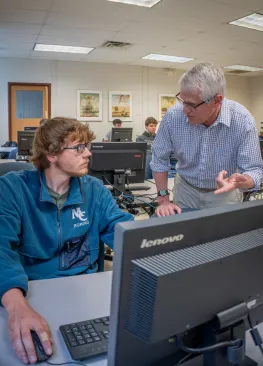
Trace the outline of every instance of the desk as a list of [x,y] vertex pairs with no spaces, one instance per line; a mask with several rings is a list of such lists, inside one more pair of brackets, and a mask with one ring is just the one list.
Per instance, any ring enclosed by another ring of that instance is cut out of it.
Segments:
[[[155,184],[155,180],[153,179],[149,179],[151,180],[143,181],[145,182],[141,185],[144,185],[150,188],[149,190],[144,190],[146,191],[140,190],[141,191],[132,190],[133,186],[139,185],[137,184],[130,184],[129,186],[132,191],[132,194],[137,196],[146,195],[150,196],[151,195],[156,195],[153,197],[156,197],[157,193],[157,189]],[[172,202],[173,198],[173,194],[172,191],[174,184],[174,178],[168,178],[168,188],[170,191],[170,199]],[[146,197],[142,197],[143,200],[147,202],[148,202],[152,201],[150,199]],[[108,188],[111,187],[108,185],[104,185]],[[138,200],[138,204],[140,203]]]
[[3,163],[18,162],[14,159],[0,159],[0,164]]
[[12,151],[12,150],[16,148],[17,147],[0,147],[0,153],[8,153]]
[[[55,363],[72,361],[59,331],[59,326],[68,323],[81,321],[108,315],[110,312],[110,301],[112,272],[104,272],[95,274],[83,275],[72,277],[68,277],[57,279],[33,281],[29,282],[29,289],[28,300],[31,306],[47,320],[51,330],[54,342],[54,355],[49,361]],[[4,309],[0,307],[0,366],[21,366],[22,364],[16,357],[12,349],[7,332],[7,315]],[[259,350],[252,343],[250,336],[247,334],[247,355],[259,362],[259,366],[263,366],[263,357]],[[91,360],[85,365],[100,366],[107,366],[107,361],[106,356],[102,356]],[[258,328],[263,335],[263,322]],[[203,364],[199,362],[195,359],[194,366],[198,366]],[[183,364],[183,366],[192,366],[193,362]]]

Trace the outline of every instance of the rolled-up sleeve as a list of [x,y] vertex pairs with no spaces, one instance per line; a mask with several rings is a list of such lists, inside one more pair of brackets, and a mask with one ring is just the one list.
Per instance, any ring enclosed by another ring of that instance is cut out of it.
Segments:
[[254,182],[254,186],[253,190],[259,190],[263,179],[263,163],[261,155],[259,140],[257,132],[256,127],[247,131],[243,136],[242,141],[239,147],[238,152],[238,158],[237,160],[238,170],[241,174],[245,174],[251,177]]
[[161,122],[156,136],[152,148],[152,160],[150,164],[151,169],[155,172],[165,172],[169,170],[170,164],[170,156],[173,151],[173,147],[171,137],[171,131],[170,124],[172,117],[172,113],[170,109],[165,115]]

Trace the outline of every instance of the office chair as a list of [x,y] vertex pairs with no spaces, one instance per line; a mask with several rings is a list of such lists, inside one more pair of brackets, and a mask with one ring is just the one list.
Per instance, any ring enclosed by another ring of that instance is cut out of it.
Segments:
[[33,170],[34,168],[34,167],[31,163],[21,162],[7,162],[3,163],[0,163],[0,176],[1,176],[9,172],[14,171],[29,170]]
[[16,159],[17,154],[18,150],[17,146],[16,148],[15,148],[12,150],[10,152],[8,156],[8,159]]

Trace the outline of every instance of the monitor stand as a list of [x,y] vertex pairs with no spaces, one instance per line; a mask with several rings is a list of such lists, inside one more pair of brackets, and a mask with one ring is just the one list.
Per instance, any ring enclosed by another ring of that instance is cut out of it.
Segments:
[[127,183],[127,177],[125,173],[116,173],[115,171],[114,176],[114,185],[113,183],[112,189],[114,197],[119,197],[122,193],[122,192],[128,195],[133,193],[131,192],[133,191],[145,191],[150,190],[150,187],[146,185],[130,183],[129,185],[125,184]]
[[[229,326],[228,329],[224,330],[223,332],[217,333],[210,327],[205,328],[205,338],[210,342],[207,344],[213,344],[224,341],[228,341],[232,339],[238,339],[242,340],[243,344],[243,348],[236,351],[241,353],[238,354],[244,354],[245,350],[246,325],[244,319],[237,324],[233,326]],[[237,363],[231,362],[231,357],[232,356],[228,357],[227,350],[226,348],[221,348],[217,350],[210,352],[205,352],[203,355],[203,366],[228,366],[236,364],[240,366],[257,366],[258,364],[247,356],[245,356],[244,360]],[[235,355],[235,350],[233,350],[233,358]]]
[[126,179],[125,174],[121,173],[114,173],[114,175],[113,194],[115,197],[119,197],[122,193],[126,191],[125,187],[125,183]]
[[[233,365],[244,366],[258,366],[258,363],[254,361],[245,355],[245,344],[247,325],[248,309],[246,303],[241,303],[222,312],[217,314],[213,320],[201,326],[199,330],[197,330],[198,338],[203,339],[203,345],[193,349],[188,349],[192,347],[187,343],[187,337],[178,338],[178,347],[183,351],[191,357],[191,358],[184,362],[182,360],[183,356],[182,356],[180,365],[191,366],[229,366]],[[221,347],[213,351],[199,352],[204,347],[210,347],[221,342],[226,342],[232,340],[240,340],[240,346],[232,347]],[[174,361],[171,356],[165,359],[160,364],[163,366],[173,366],[178,363],[178,360]]]

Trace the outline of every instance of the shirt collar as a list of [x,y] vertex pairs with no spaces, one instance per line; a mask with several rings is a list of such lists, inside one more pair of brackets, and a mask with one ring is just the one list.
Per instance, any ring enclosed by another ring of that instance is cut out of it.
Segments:
[[143,133],[144,136],[151,137],[155,137],[156,135],[157,134],[153,134],[153,135],[149,133],[149,132],[145,130]]
[[220,111],[218,116],[216,120],[210,127],[218,125],[220,123],[221,123],[229,127],[230,127],[231,121],[230,115],[230,111],[227,99],[225,97],[222,102],[221,110]]
[[[82,192],[82,184],[80,178],[75,177],[71,177],[70,182],[70,190],[69,195],[65,203],[65,205],[72,205],[79,204],[84,202],[84,200]],[[46,179],[44,171],[40,171],[39,173],[40,183],[40,201],[50,202],[53,203],[53,201],[48,190],[46,183]]]

